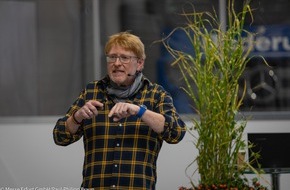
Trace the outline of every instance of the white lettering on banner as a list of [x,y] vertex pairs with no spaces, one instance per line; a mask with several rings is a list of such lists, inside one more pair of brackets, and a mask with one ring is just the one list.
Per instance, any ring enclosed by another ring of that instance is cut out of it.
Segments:
[[[283,37],[279,36],[269,37],[263,36],[259,36],[255,38],[251,35],[252,36],[248,36],[245,41],[245,48],[247,49],[250,45],[254,45],[254,51],[262,51],[260,52],[269,51],[275,52],[284,51],[290,51],[290,47],[289,38],[286,36]],[[253,44],[254,42],[255,40],[255,44]]]
[[286,41],[286,37],[284,41],[283,39],[283,48],[284,46],[286,50],[289,51],[290,51],[290,46],[289,39],[288,37]]
[[256,41],[256,46],[255,44],[254,49],[258,50],[259,51],[269,51],[271,48],[271,43],[269,39],[265,37],[261,36],[262,37],[258,37],[255,41]]
[[257,28],[258,33],[253,32],[257,34],[254,36],[249,34],[247,35],[249,36],[245,37],[245,42],[244,46],[246,50],[247,49],[252,46],[254,52],[260,52],[283,53],[290,53],[290,43],[289,38],[290,36],[287,36],[287,34],[282,34],[279,30],[276,32],[270,32],[268,35],[265,28],[261,29],[262,27],[259,28]]

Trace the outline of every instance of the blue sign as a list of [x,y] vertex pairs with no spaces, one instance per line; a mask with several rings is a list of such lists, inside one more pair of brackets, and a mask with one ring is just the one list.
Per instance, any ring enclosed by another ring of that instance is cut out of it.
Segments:
[[245,29],[255,34],[255,35],[251,36],[247,36],[245,46],[253,45],[253,49],[252,54],[255,55],[260,55],[266,58],[269,57],[290,57],[290,26],[276,25],[263,25],[259,26],[252,26]]

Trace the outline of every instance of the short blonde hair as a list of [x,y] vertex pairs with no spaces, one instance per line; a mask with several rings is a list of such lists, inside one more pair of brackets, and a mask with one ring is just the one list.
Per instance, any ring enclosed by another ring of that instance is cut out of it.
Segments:
[[145,59],[146,57],[144,44],[143,43],[138,36],[132,34],[128,32],[121,32],[110,36],[108,41],[105,46],[105,54],[109,54],[108,53],[111,49],[113,46],[117,45],[123,48],[128,51],[132,51],[139,59]]

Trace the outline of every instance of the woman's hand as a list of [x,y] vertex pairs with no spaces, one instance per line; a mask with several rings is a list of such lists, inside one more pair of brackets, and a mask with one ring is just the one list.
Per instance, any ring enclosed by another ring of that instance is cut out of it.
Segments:
[[120,102],[118,103],[116,103],[109,113],[108,117],[113,117],[114,122],[115,121],[118,121],[123,118],[127,117],[131,115],[136,115],[140,109],[139,106],[133,104]]
[[79,109],[75,114],[75,120],[76,118],[78,122],[80,122],[84,119],[89,119],[93,118],[93,117],[98,115],[98,109],[103,109],[103,103],[100,102],[95,100],[91,100],[87,102],[86,102],[84,106]]

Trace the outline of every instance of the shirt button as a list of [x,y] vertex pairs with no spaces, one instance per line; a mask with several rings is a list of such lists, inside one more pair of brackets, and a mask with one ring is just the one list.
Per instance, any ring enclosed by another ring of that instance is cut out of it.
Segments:
[[116,164],[113,166],[118,167],[118,165]]
[[119,127],[122,127],[122,124],[120,122]]
[[119,143],[116,144],[119,148],[120,144]]
[[113,185],[111,186],[114,188],[117,186]]

